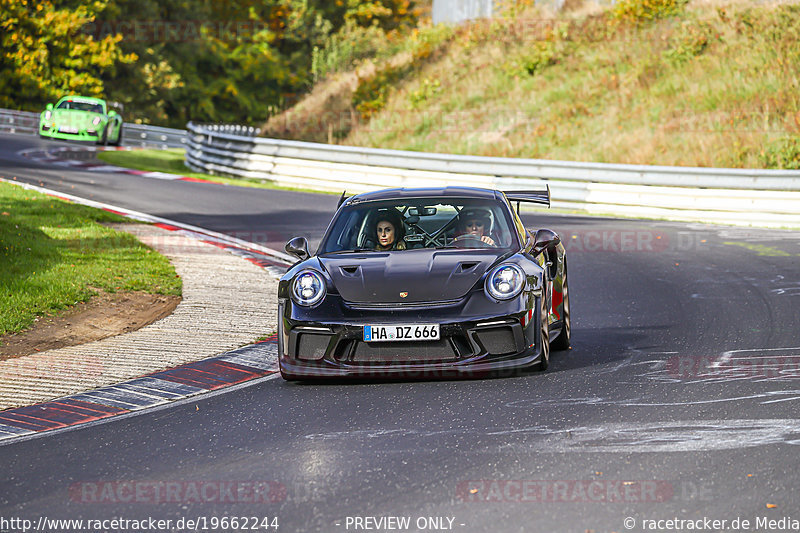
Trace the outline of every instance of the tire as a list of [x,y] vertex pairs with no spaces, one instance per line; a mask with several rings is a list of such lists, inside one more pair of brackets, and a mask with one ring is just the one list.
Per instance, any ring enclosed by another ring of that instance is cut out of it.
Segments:
[[104,146],[108,144],[108,129],[107,125],[104,129],[102,138],[97,140],[96,143],[98,145],[102,145]]
[[550,350],[549,327],[547,317],[547,308],[546,299],[544,295],[540,299],[540,310],[539,314],[540,324],[540,346],[541,356],[538,368],[539,371],[544,371],[549,367],[550,355]]
[[571,320],[568,285],[568,276],[565,262],[564,274],[562,288],[563,297],[562,326],[561,332],[559,334],[553,341],[551,345],[552,349],[557,351],[570,349],[571,343]]
[[118,130],[118,135],[115,141],[111,143],[110,144],[114,146],[120,146],[123,132],[123,126],[124,125],[120,124]]

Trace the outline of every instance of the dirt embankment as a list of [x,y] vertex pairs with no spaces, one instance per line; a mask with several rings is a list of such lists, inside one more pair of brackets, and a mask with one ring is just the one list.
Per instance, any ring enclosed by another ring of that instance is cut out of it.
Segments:
[[63,314],[51,317],[44,317],[37,319],[33,327],[21,333],[0,337],[0,360],[4,360],[27,355],[47,350],[78,345],[129,332],[139,329],[171,314],[182,298],[174,295],[155,295],[142,292],[123,292],[111,293],[100,291],[87,302],[80,303]]

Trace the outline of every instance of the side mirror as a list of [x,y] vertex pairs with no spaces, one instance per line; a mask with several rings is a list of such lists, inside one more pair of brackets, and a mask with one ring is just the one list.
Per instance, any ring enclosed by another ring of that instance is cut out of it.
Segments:
[[46,110],[48,110],[52,111],[54,108],[53,104],[52,103],[48,103],[46,106]]
[[110,117],[113,117],[117,115],[116,111],[112,110],[111,109],[108,113],[109,118]]
[[557,246],[560,242],[560,238],[554,231],[547,229],[541,229],[536,232],[532,254],[536,255],[549,248]]
[[309,258],[310,256],[308,249],[308,243],[306,237],[295,237],[285,244],[285,251],[302,261]]

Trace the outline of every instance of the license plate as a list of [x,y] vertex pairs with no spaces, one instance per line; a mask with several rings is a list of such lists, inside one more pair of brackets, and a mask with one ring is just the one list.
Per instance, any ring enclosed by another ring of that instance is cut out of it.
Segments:
[[77,134],[78,133],[78,129],[77,127],[67,126],[61,126],[59,129],[60,132],[65,133]]
[[440,337],[440,328],[438,324],[404,324],[402,325],[366,325],[363,329],[363,340],[366,342],[401,341],[421,341],[438,340]]

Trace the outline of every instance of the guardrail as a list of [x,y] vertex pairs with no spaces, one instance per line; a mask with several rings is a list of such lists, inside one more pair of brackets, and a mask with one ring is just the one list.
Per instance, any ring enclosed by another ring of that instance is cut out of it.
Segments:
[[[184,147],[187,141],[187,131],[161,127],[124,122],[123,127],[123,145],[130,146],[163,148]],[[0,109],[0,132],[33,135],[38,134],[39,119],[40,113]]]
[[123,123],[123,145],[128,146],[153,147],[164,149],[167,148],[181,148],[185,147],[188,141],[188,131],[182,130],[131,123]]
[[530,189],[550,185],[553,207],[607,214],[773,227],[800,227],[800,171],[699,168],[608,164],[452,155],[363,148],[261,138],[231,134],[219,128],[189,123],[187,127],[189,134],[185,163],[195,171],[229,176],[268,180],[282,186],[309,188],[314,190],[360,192],[388,187],[437,187],[457,185],[509,190]]

